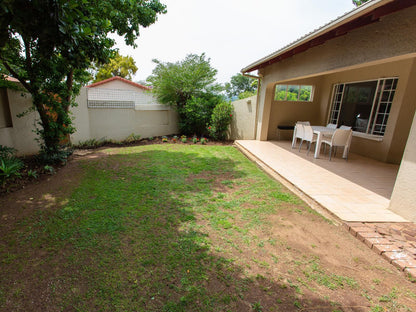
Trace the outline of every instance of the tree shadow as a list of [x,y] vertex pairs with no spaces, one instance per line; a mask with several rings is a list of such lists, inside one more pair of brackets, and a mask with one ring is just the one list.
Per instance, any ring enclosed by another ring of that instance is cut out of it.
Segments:
[[198,208],[207,206],[235,180],[247,177],[247,173],[240,167],[241,158],[230,158],[213,149],[208,153],[185,153],[175,149],[167,150],[157,148],[148,150],[137,151],[84,161],[82,165],[86,172],[80,185],[70,197],[66,205],[34,219],[30,217],[16,225],[2,245],[1,254],[13,255],[11,261],[2,266],[1,310],[27,311],[32,310],[55,311],[240,311],[344,311],[340,305],[322,299],[316,292],[300,293],[298,289],[274,276],[248,275],[244,266],[236,264],[236,259],[219,256],[209,234],[211,228],[209,212]]

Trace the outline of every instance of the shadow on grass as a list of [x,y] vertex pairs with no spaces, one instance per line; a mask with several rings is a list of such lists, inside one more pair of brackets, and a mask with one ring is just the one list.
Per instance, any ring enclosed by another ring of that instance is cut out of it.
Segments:
[[218,193],[224,194],[235,181],[245,185],[262,182],[250,175],[256,167],[247,164],[243,157],[231,147],[181,150],[159,147],[139,149],[123,149],[124,153],[82,162],[85,175],[80,185],[68,199],[68,203],[56,209],[41,209],[42,202],[28,208],[35,212],[15,225],[2,238],[0,253],[2,258],[0,295],[1,311],[301,311],[316,307],[320,311],[343,311],[340,307],[320,299],[318,294],[304,295],[285,281],[247,274],[245,267],[236,264],[236,259],[218,256],[215,243],[210,238],[210,231],[225,231],[221,226],[228,216],[210,213],[216,209],[211,203],[224,204],[226,199],[218,200]]

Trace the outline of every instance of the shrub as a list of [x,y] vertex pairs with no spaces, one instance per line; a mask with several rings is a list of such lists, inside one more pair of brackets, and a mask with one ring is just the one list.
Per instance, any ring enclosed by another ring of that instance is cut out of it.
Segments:
[[197,98],[195,96],[188,100],[184,106],[178,110],[179,115],[180,119],[178,124],[180,132],[185,134],[192,135],[194,134],[199,135],[204,135],[206,132],[206,126],[210,121],[213,110],[217,104],[221,102],[222,99],[220,95],[210,93],[200,94]]
[[27,173],[27,176],[30,178],[37,179],[39,176],[36,170],[30,169],[29,169]]
[[124,140],[123,139],[123,143],[133,143],[137,141],[139,141],[141,136],[139,135],[137,135],[133,133],[131,134]]
[[238,95],[238,99],[244,99],[252,96],[257,94],[257,91],[245,91],[243,92]]
[[108,142],[103,138],[98,140],[93,138],[94,139],[84,140],[86,141],[81,141],[73,146],[74,148],[83,149],[91,149],[100,147],[106,144]]
[[51,150],[43,146],[41,149],[40,153],[36,157],[38,161],[42,164],[50,165],[51,164],[65,164],[67,161],[69,156],[73,154],[73,149],[69,147],[65,148],[55,149],[57,150]]
[[4,187],[7,181],[16,177],[20,177],[20,171],[24,165],[22,161],[18,158],[14,156],[16,150],[12,148],[0,145],[0,182],[2,187]]
[[1,145],[0,146],[0,159],[3,159],[8,158],[13,156],[16,151],[14,148]]
[[233,113],[233,107],[230,102],[222,102],[215,107],[212,114],[211,119],[210,125],[209,125],[208,129],[210,136],[217,140],[225,140],[227,137],[227,132],[232,119]]

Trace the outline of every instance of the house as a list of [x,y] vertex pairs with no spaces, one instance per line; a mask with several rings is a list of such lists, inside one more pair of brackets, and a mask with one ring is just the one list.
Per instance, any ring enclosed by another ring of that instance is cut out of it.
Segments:
[[6,80],[16,84],[17,88],[12,88],[0,87],[0,145],[16,148],[17,152],[17,155],[34,154],[39,151],[39,145],[36,140],[37,136],[34,131],[38,125],[38,113],[30,110],[32,106],[32,99],[30,94],[20,91],[18,87],[23,88],[17,79],[10,77],[6,77]]
[[401,164],[390,203],[390,209],[411,221],[416,221],[416,65],[416,0],[372,0],[279,50],[241,69],[243,74],[258,77],[261,83],[257,99],[255,133],[256,140],[276,140],[278,135],[277,126],[292,125],[298,120],[309,120],[312,124],[321,125],[332,123],[351,126],[354,130],[351,146],[352,152],[384,162]]
[[71,137],[72,143],[93,139],[99,140],[102,139],[123,140],[132,133],[145,137],[166,135],[177,133],[177,114],[168,106],[158,103],[151,93],[151,88],[117,76],[89,85],[83,89],[77,100],[78,107],[72,109],[73,113],[75,117],[74,124],[77,130]]
[[[71,108],[73,122],[76,132],[71,135],[71,142],[75,144],[92,139],[123,140],[133,133],[142,137],[169,135],[178,132],[177,123],[177,113],[168,106],[159,104],[150,92],[151,88],[139,84],[120,77],[114,77],[98,82],[82,88],[80,93],[75,100],[77,106]],[[34,130],[38,127],[39,117],[37,112],[30,109],[32,105],[32,99],[29,93],[8,88],[0,88],[0,145],[11,147],[17,149],[17,155],[29,155],[38,153],[40,147],[37,141],[37,136]],[[9,77],[8,80],[20,85],[16,79]]]

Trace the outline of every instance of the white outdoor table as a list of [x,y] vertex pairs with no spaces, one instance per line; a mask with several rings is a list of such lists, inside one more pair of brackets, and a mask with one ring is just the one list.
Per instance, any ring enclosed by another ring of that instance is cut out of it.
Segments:
[[[322,141],[323,136],[332,136],[336,129],[329,128],[324,126],[312,126],[313,132],[318,135],[317,136],[316,146],[314,156],[314,158],[319,158]],[[350,140],[347,145],[344,147],[343,158],[347,158],[348,154],[349,144],[350,146]]]

